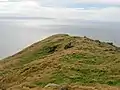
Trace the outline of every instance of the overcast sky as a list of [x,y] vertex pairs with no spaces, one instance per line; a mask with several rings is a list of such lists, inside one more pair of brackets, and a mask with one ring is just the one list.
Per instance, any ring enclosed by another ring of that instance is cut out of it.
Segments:
[[67,33],[71,35],[86,36],[87,36],[94,39],[99,39],[103,41],[111,41],[120,46],[120,34],[119,36],[120,30],[120,0],[0,0],[0,58],[4,58],[5,57],[13,54],[19,51],[35,42],[40,40],[48,36],[59,33]]

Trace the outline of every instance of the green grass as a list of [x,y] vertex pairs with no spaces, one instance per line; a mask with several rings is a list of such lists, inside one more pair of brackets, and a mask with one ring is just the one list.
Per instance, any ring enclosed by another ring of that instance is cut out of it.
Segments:
[[3,76],[9,72],[10,71],[0,71],[0,76]]
[[35,85],[43,87],[47,85],[48,83],[43,82],[39,81],[35,82],[34,81],[34,85]]
[[[102,59],[103,57],[91,55],[92,54],[82,54],[76,53],[78,54],[71,54],[65,55],[60,59],[63,69],[62,69],[65,75],[66,75],[70,82],[68,83],[72,82],[73,83],[79,83],[86,84],[97,83],[104,84],[113,85],[120,86],[120,81],[118,77],[117,79],[113,77],[112,80],[114,81],[111,81],[110,73],[108,72],[110,72],[109,68],[105,67],[100,68],[100,66],[98,65],[102,64],[103,60]],[[77,63],[79,60],[81,64],[75,65],[76,61]],[[65,78],[67,77],[62,77],[63,81],[64,79]],[[59,76],[58,74],[58,76],[57,79]],[[62,74],[61,76],[63,76]]]
[[0,72],[0,76],[4,75],[4,72]]
[[103,61],[104,63],[103,59],[104,61],[104,57],[92,55],[85,53],[87,54],[82,54],[76,53],[78,54],[70,54],[63,56],[61,60],[64,62],[73,63],[77,61],[80,61],[81,63],[90,64],[97,65],[98,63],[98,65],[102,63]]
[[66,76],[65,75],[63,72],[59,71],[58,71],[54,73],[53,74],[51,79],[53,83],[60,84],[69,83],[70,81],[70,79]]
[[108,86],[109,85],[116,86],[120,86],[120,80],[109,80],[111,81],[107,81]]
[[56,45],[52,45],[54,46],[44,46],[43,48],[36,51],[30,54],[28,52],[28,54],[21,57],[21,63],[24,64],[29,63],[35,60],[44,58],[45,57],[50,54],[54,53],[56,49],[58,46]]
[[56,40],[58,41],[49,41],[48,39],[48,42],[44,42],[42,43],[42,47],[41,48],[31,52],[23,55],[20,57],[21,61],[22,64],[26,64],[31,62],[35,60],[41,59],[47,56],[48,55],[52,54],[58,50],[60,50],[58,49],[62,47],[61,43],[64,43],[64,46],[68,45],[68,41],[69,43],[71,39],[72,38],[68,37],[64,40],[64,38],[62,41]]

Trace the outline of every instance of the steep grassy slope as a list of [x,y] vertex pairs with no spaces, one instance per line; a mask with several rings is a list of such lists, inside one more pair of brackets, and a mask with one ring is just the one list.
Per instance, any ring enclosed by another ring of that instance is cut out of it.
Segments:
[[[4,90],[9,89],[17,90],[19,87],[19,90],[27,90],[28,88],[43,87],[49,83],[55,83],[60,85],[64,84],[75,85],[83,85],[92,86],[100,84],[103,85],[103,84],[113,86],[119,87],[120,85],[120,49],[112,44],[113,43],[107,43],[101,42],[97,40],[92,40],[86,37],[77,37],[61,34],[57,35],[54,35],[34,44],[20,52],[1,61],[0,64],[0,88]],[[96,90],[100,90],[102,89],[98,89]],[[27,89],[22,89],[25,88]]]

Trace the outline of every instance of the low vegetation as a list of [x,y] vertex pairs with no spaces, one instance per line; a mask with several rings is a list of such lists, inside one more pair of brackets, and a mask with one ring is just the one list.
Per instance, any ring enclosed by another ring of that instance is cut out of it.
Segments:
[[[98,40],[93,40],[86,37],[77,37],[61,34],[58,35],[54,35],[34,44],[20,52],[1,61],[0,64],[0,89],[5,90],[32,90],[35,88],[42,88],[46,86],[47,84],[52,83],[60,85],[68,85],[72,88],[75,88],[69,90],[119,90],[120,82],[120,52],[119,47],[114,46],[113,43],[108,43],[102,42]],[[104,89],[104,88],[108,88],[109,89]]]

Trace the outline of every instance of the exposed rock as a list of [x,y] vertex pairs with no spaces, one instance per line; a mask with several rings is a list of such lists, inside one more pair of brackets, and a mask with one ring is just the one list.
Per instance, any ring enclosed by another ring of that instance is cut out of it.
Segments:
[[47,89],[59,90],[60,89],[60,85],[52,83],[47,84],[44,88]]
[[73,47],[72,43],[71,42],[69,43],[66,45],[65,45],[64,49],[68,49]]
[[70,90],[70,87],[66,85],[65,86],[61,86],[59,90]]
[[114,46],[112,42],[108,42],[106,43],[112,46]]

